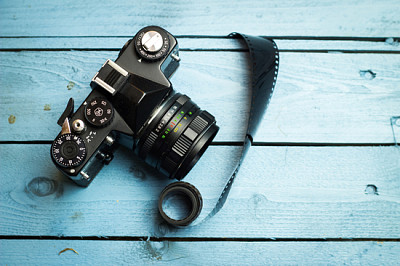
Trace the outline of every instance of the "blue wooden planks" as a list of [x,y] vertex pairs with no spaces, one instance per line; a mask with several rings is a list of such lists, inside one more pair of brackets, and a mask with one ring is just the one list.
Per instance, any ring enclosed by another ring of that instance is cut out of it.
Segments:
[[[100,241],[78,240],[1,240],[0,245],[3,251],[0,255],[0,261],[5,264],[37,264],[46,265],[50,264],[111,265],[129,264],[140,265],[156,264],[181,265],[223,265],[227,263],[231,265],[299,264],[345,264],[378,265],[392,264],[397,261],[400,250],[400,244],[396,242],[275,242],[231,242],[227,241],[213,242],[202,241],[196,242],[164,241],[160,242],[146,241]],[[58,254],[66,248],[74,249]]]
[[256,35],[281,36],[342,36],[391,37],[398,37],[399,33],[398,24],[400,5],[397,0],[373,1],[349,1],[345,0],[335,1],[312,2],[304,0],[300,1],[251,1],[231,1],[227,3],[209,0],[200,2],[194,0],[181,2],[163,1],[158,3],[138,1],[120,1],[114,0],[101,3],[97,1],[81,2],[68,1],[58,2],[48,0],[28,3],[21,1],[2,2],[0,12],[0,35],[7,36],[130,36],[133,28],[139,28],[149,25],[157,24],[166,28],[177,35],[226,35],[233,31],[243,32]]
[[[280,1],[232,2],[200,1],[172,2],[110,1],[106,3],[37,1],[37,2],[16,1],[0,2],[0,263],[5,264],[241,264],[396,264],[399,258],[400,218],[399,167],[400,149],[393,145],[399,126],[389,119],[400,114],[399,1],[394,1]],[[157,213],[156,202],[159,192],[170,182],[135,157],[130,150],[121,147],[112,163],[103,170],[87,190],[77,187],[58,172],[49,159],[49,144],[60,129],[55,123],[70,96],[79,104],[89,92],[89,81],[106,58],[116,58],[117,51],[136,30],[150,24],[162,25],[180,38],[182,64],[172,80],[176,89],[191,96],[199,105],[215,115],[221,130],[214,143],[186,179],[200,189],[205,201],[202,217],[212,208],[238,156],[239,148],[232,142],[241,140],[245,130],[236,125],[245,124],[248,78],[247,54],[241,43],[224,37],[232,31],[275,37],[281,50],[280,70],[276,90],[250,152],[244,163],[224,209],[209,222],[198,227],[180,230],[166,226]],[[149,237],[161,237],[162,242],[143,241]],[[66,248],[74,248],[79,254],[69,250],[59,255]]]
[[[27,37],[23,38],[3,37],[0,43],[0,50],[4,51],[21,50],[100,50],[119,50],[126,41],[128,39],[133,37],[134,31],[132,34],[122,37],[78,37],[74,36],[68,37]],[[371,39],[367,38],[358,38],[358,40],[345,40],[347,39],[338,40],[301,39],[294,37],[290,38],[280,37],[276,37],[274,40],[281,51],[316,52],[357,52],[370,53],[374,52],[378,53],[399,52],[400,50],[398,39],[392,37]],[[180,49],[184,51],[242,51],[247,48],[241,41],[224,36],[211,38],[202,36],[194,36],[190,37],[177,37]]]
[[[91,185],[86,189],[75,186],[58,172],[48,157],[50,145],[4,145],[0,146],[1,161],[0,166],[4,174],[0,181],[1,202],[0,235],[67,236],[139,236],[198,237],[295,238],[400,238],[400,228],[397,223],[400,219],[400,194],[398,179],[400,150],[393,147],[252,147],[246,159],[226,205],[218,215],[208,222],[198,227],[181,230],[167,227],[158,215],[157,200],[160,192],[170,181],[162,177],[155,171],[133,156],[128,149],[120,149],[109,166],[105,167]],[[223,187],[224,182],[228,177],[238,152],[238,147],[212,145],[185,180],[197,186],[204,197],[204,207],[201,217],[205,216],[211,209]],[[367,186],[372,184],[377,188],[376,193]]]
[[[279,80],[267,113],[255,138],[256,142],[348,143],[393,143],[393,135],[390,123],[390,117],[400,114],[398,86],[400,82],[400,54],[354,54],[298,53],[286,52],[281,54]],[[22,52],[1,52],[0,57],[4,65],[0,81],[3,85],[0,103],[0,127],[4,129],[0,131],[0,139],[4,141],[23,140],[52,140],[59,130],[56,122],[70,97],[75,98],[76,103],[80,104],[90,92],[89,81],[107,58],[115,58],[118,51],[24,51]],[[217,141],[241,141],[245,128],[236,126],[246,122],[248,85],[246,52],[198,52],[181,52],[182,64],[172,79],[175,90],[187,94],[203,108],[214,114],[221,129],[216,138]],[[7,121],[12,114],[16,118],[14,124]],[[371,76],[368,71],[376,74]]]

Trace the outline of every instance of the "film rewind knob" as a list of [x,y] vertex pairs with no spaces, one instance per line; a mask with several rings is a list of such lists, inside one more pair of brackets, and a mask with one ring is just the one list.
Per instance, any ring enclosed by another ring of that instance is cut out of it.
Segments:
[[144,50],[148,51],[146,52],[154,53],[158,52],[162,47],[164,42],[162,37],[161,34],[156,31],[146,31],[148,32],[144,33],[141,41],[141,44]]
[[141,58],[150,61],[154,61],[159,60],[163,58],[167,55],[169,50],[170,42],[167,32],[161,28],[156,26],[149,26],[139,31],[135,37],[135,41],[134,42],[136,50]]

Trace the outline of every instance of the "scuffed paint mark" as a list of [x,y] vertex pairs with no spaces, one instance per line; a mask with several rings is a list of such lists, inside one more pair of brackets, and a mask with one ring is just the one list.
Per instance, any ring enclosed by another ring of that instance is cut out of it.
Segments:
[[379,195],[378,190],[378,189],[375,185],[371,184],[369,184],[366,186],[365,193],[365,194],[372,195]]
[[69,250],[72,251],[78,255],[80,254],[75,250],[71,248],[67,248],[63,249],[62,251],[60,251],[58,255],[60,255],[65,252]]
[[75,83],[71,81],[70,80],[67,86],[67,89],[70,90],[75,86]]
[[[162,220],[159,221],[161,222],[157,225],[156,226],[155,235],[158,237],[162,237],[168,234],[173,233],[177,231],[177,229],[166,222]],[[161,216],[160,219],[162,219]]]
[[249,212],[251,212],[255,219],[260,220],[264,219],[265,215],[265,209],[268,204],[268,199],[262,194],[256,193],[250,198],[249,199],[249,209],[248,207]]
[[56,193],[56,197],[60,197],[63,193],[63,187],[61,183],[56,180],[48,178],[49,177],[35,177],[27,184],[25,188],[25,192],[31,195],[38,197],[45,197],[49,196]]
[[75,212],[74,215],[73,215],[70,217],[74,220],[82,219],[83,217],[83,213],[79,211],[77,212]]
[[385,41],[386,44],[394,46],[399,46],[399,40],[395,39],[391,37],[389,39],[388,37]]
[[51,106],[49,104],[45,104],[44,107],[45,112],[46,111],[50,111],[51,110]]
[[129,171],[133,173],[135,177],[140,178],[138,179],[144,180],[146,179],[146,175],[145,172],[140,169],[136,166],[131,166],[129,169]]
[[147,239],[142,242],[143,243],[143,247],[146,252],[144,253],[148,259],[153,260],[161,260],[163,259],[163,255],[169,250],[169,242],[167,241],[151,241],[149,236]]
[[375,73],[371,70],[361,70],[359,71],[360,77],[366,78],[364,79],[370,80],[374,79],[376,77],[376,73]]
[[395,116],[391,117],[390,121],[393,137],[394,143],[397,148],[398,145],[398,141],[396,137],[396,133],[400,135],[400,116]]
[[14,124],[16,120],[16,117],[14,115],[10,115],[8,119],[9,124]]

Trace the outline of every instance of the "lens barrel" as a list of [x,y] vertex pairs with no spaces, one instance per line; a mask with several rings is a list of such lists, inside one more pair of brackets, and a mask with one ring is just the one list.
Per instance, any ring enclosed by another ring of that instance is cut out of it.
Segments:
[[179,180],[183,179],[196,163],[207,148],[219,130],[214,117],[206,111],[200,109],[188,96],[177,93],[168,98],[145,129],[137,144],[138,154],[141,158],[164,174],[171,178],[175,178]]

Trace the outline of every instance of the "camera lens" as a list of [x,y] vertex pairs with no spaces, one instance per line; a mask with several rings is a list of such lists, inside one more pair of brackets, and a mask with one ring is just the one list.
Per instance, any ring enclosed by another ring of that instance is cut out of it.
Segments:
[[169,97],[149,121],[151,121],[146,127],[138,143],[138,153],[141,158],[167,176],[181,180],[189,172],[199,159],[207,148],[219,130],[214,117],[206,111],[200,109],[188,96],[177,93]]

